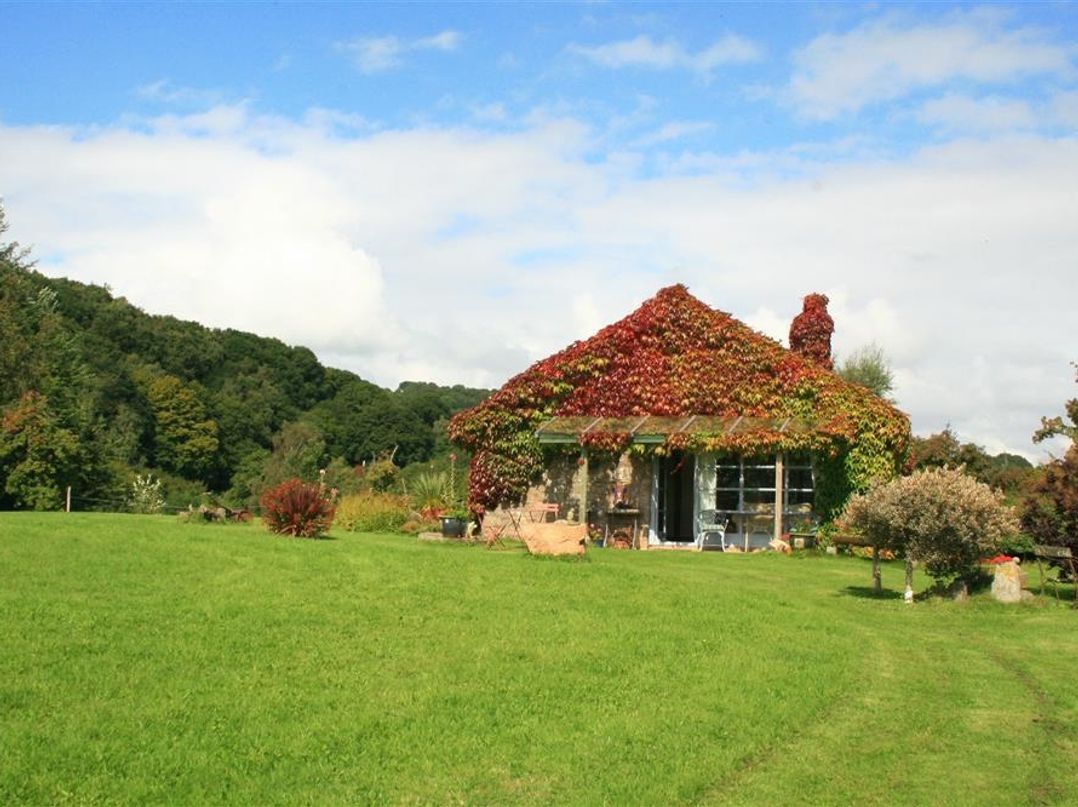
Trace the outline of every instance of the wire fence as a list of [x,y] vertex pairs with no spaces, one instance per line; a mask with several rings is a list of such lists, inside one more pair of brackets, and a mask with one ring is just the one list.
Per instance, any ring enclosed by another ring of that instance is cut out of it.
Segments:
[[130,499],[83,496],[77,495],[70,488],[59,498],[58,509],[70,512],[137,513],[174,514],[223,510],[225,517],[231,518],[241,513],[257,516],[261,515],[261,508],[257,505],[248,507],[236,508],[225,506],[213,500],[176,504],[163,503],[159,505],[146,506]]
[[[72,511],[91,511],[117,513],[128,513],[141,512],[138,506],[128,500],[77,496],[73,495],[70,500],[71,505],[68,509]],[[154,508],[155,512],[179,513],[188,511],[192,507],[197,510],[197,506],[189,505],[175,505],[164,504]]]

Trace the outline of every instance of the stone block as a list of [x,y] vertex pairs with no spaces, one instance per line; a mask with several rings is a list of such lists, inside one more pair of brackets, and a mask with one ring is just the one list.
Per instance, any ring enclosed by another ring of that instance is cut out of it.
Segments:
[[570,525],[563,521],[551,523],[522,523],[520,527],[520,536],[531,554],[563,555],[580,555],[585,553],[584,541],[587,533],[586,525]]
[[1010,603],[1022,602],[1022,591],[1023,575],[1017,563],[1012,561],[995,565],[991,593],[994,599],[1001,602]]

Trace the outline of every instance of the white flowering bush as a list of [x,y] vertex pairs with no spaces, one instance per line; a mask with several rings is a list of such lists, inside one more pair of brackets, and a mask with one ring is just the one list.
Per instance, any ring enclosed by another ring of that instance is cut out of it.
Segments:
[[906,553],[915,560],[922,562],[928,574],[941,584],[955,578],[972,579],[980,559],[994,553],[1003,539],[1017,532],[1018,525],[1010,508],[1004,504],[1003,495],[959,470],[939,468],[916,472],[910,476],[897,478],[866,493],[852,496],[841,519],[843,527],[859,532],[882,549]]
[[155,479],[151,473],[145,476],[137,475],[131,484],[128,500],[128,504],[131,511],[136,513],[153,514],[160,513],[165,504],[162,492],[162,485],[161,480]]

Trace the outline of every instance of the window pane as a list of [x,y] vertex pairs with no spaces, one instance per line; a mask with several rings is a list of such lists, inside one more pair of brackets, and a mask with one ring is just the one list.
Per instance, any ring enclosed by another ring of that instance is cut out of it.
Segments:
[[745,467],[745,488],[751,488],[774,487],[775,483],[775,471],[773,466],[769,467]]
[[811,469],[805,468],[795,468],[788,471],[787,487],[791,489],[811,489],[813,486],[812,474]]
[[738,488],[740,483],[740,472],[738,467],[720,466],[717,468],[716,483],[718,488]]
[[751,505],[769,504],[773,506],[775,493],[773,489],[758,489],[746,489],[744,492],[744,499],[746,506]]
[[792,489],[788,491],[788,501],[790,505],[806,504],[811,505],[814,500],[814,496],[812,490],[794,490]]
[[746,519],[743,526],[743,530],[751,534],[762,534],[766,535],[772,532],[774,521],[773,515],[769,515],[765,513],[760,514]]
[[737,490],[721,490],[717,492],[716,507],[717,510],[726,511],[733,511],[738,509],[739,505],[739,494]]

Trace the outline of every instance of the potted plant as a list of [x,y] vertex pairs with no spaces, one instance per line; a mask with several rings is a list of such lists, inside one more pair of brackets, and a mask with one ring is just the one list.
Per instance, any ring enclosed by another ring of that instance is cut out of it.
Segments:
[[470,514],[465,508],[451,508],[441,516],[441,529],[443,537],[462,538],[465,536],[468,523],[470,519]]

